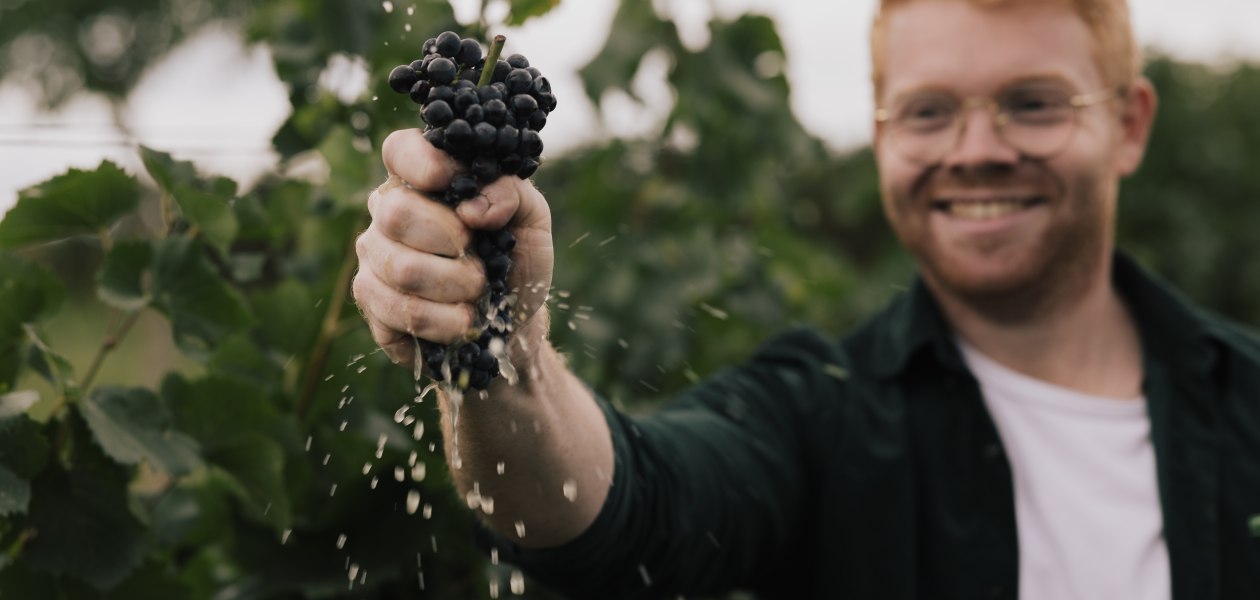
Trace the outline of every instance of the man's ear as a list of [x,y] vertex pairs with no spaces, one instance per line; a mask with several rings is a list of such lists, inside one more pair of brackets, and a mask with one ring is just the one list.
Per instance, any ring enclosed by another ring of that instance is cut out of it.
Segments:
[[1126,96],[1120,99],[1121,103],[1120,123],[1121,127],[1118,151],[1116,155],[1115,167],[1120,176],[1124,177],[1136,172],[1142,161],[1146,150],[1158,102],[1155,90],[1151,82],[1146,77],[1139,77],[1130,87]]

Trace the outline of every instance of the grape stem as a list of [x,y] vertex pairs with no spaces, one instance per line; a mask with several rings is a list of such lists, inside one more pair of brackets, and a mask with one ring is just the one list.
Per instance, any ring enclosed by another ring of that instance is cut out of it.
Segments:
[[478,82],[478,87],[489,85],[492,81],[495,68],[506,39],[504,35],[501,34],[494,37],[484,64],[481,75]]

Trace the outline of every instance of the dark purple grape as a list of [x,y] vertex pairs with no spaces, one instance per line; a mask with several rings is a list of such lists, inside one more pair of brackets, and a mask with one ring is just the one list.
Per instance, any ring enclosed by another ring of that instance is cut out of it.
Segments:
[[490,87],[494,88],[500,95],[500,99],[505,99],[510,96],[507,91],[507,87],[505,83],[500,81],[492,83]]
[[452,121],[454,117],[454,113],[447,101],[437,100],[427,104],[423,110],[423,115],[425,122],[434,127],[443,127]]
[[541,138],[537,132],[528,129],[520,131],[520,151],[528,157],[538,157],[541,153],[543,149],[543,144]]
[[474,87],[480,76],[480,72],[472,68],[466,68],[461,71],[459,78],[461,84],[465,82],[472,84]]
[[530,66],[525,69],[531,74],[534,79],[536,79],[543,77],[541,71],[535,67]]
[[544,77],[538,77],[532,81],[529,93],[537,99],[543,97],[543,96],[552,94],[552,89],[549,80]]
[[429,143],[439,150],[447,148],[444,141],[444,130],[440,128],[435,129],[431,129],[425,132],[424,136]]
[[484,108],[480,105],[472,105],[464,112],[464,119],[474,125],[483,121],[484,121]]
[[494,144],[497,134],[497,130],[493,125],[488,122],[482,122],[473,127],[473,146],[480,150],[491,148]]
[[482,50],[480,45],[476,40],[469,38],[464,38],[461,42],[457,55],[455,57],[456,62],[462,66],[474,66],[482,57]]
[[499,254],[491,257],[485,261],[486,276],[491,279],[500,279],[504,277],[510,269],[512,262],[510,258],[504,254]]
[[531,75],[525,69],[513,69],[508,75],[505,81],[509,95],[514,95],[528,92],[533,80]]
[[519,53],[510,55],[507,59],[507,62],[514,68],[524,69],[530,66],[528,59]]
[[519,170],[516,174],[520,179],[526,179],[536,172],[539,164],[534,158],[524,158]]
[[474,370],[469,378],[469,386],[474,389],[479,390],[483,390],[487,389],[493,377],[488,371]]
[[496,126],[502,125],[505,121],[508,112],[506,104],[501,100],[491,100],[484,104],[485,116],[486,122]]
[[465,114],[470,106],[480,104],[480,100],[476,91],[471,89],[464,89],[456,94],[454,102],[454,107],[457,113],[461,115]]
[[392,70],[388,77],[388,83],[391,89],[398,93],[408,93],[412,87],[419,79],[418,75],[414,69],[408,65],[399,65]]
[[496,141],[494,147],[495,152],[500,156],[505,156],[515,151],[519,144],[519,132],[514,126],[506,125],[498,129]]
[[452,85],[453,90],[457,92],[457,93],[466,90],[476,90],[476,83],[465,79],[460,80],[455,82]]
[[449,104],[454,101],[455,93],[451,87],[443,85],[434,85],[431,89],[426,100],[426,104],[438,101],[442,101]]
[[419,76],[424,77],[424,70],[428,67],[423,59],[418,59],[411,62],[409,65],[412,69],[416,71]]
[[468,199],[476,196],[479,190],[479,185],[474,177],[470,175],[457,175],[452,181],[450,188],[454,195],[461,200]]
[[499,250],[505,253],[511,252],[514,248],[517,241],[514,235],[507,229],[503,229],[494,234],[495,235],[494,244]]
[[535,131],[541,131],[545,126],[547,122],[547,113],[542,110],[536,110],[528,116],[528,124],[529,128]]
[[426,102],[431,92],[431,84],[427,81],[419,80],[411,87],[409,94],[411,100],[418,104],[422,104]]
[[497,88],[491,85],[488,85],[477,88],[477,93],[482,104],[483,104],[493,99],[503,100],[503,96]]
[[467,148],[473,140],[473,129],[471,124],[463,119],[455,119],[445,127],[446,132],[445,135],[446,142],[454,149],[460,149]]
[[449,59],[455,57],[460,51],[462,41],[457,33],[447,31],[439,35],[436,39],[435,48],[438,54]]
[[492,82],[501,82],[505,81],[512,68],[505,60],[498,60],[496,63],[492,78]]
[[473,160],[469,170],[477,180],[481,182],[491,182],[499,176],[499,169],[497,161],[494,158],[485,156],[479,156]]
[[539,108],[536,100],[530,95],[522,93],[516,95],[511,98],[511,106],[513,113],[517,116],[528,116]]
[[485,259],[497,253],[495,244],[493,242],[488,236],[480,235],[477,238],[474,244],[474,248],[479,258]]
[[513,175],[518,173],[523,163],[523,157],[517,154],[512,154],[505,157],[500,160],[500,170],[503,175]]
[[539,95],[538,99],[541,109],[549,113],[555,110],[557,103],[554,94],[547,94]]
[[436,38],[429,38],[424,41],[422,48],[422,55],[426,56],[432,53],[436,45]]
[[447,58],[439,57],[432,60],[428,66],[426,72],[428,79],[435,85],[443,86],[451,84],[455,79],[457,72],[457,68],[454,62]]

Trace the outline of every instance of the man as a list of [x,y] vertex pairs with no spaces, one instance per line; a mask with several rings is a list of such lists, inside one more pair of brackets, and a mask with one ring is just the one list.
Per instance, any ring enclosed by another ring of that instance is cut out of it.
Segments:
[[[875,144],[886,216],[920,268],[914,288],[838,342],[809,331],[794,331],[769,342],[749,361],[705,381],[656,414],[630,419],[594,399],[548,344],[543,291],[550,285],[553,262],[548,208],[532,186],[508,177],[453,212],[402,186],[381,190],[369,200],[374,223],[359,241],[360,271],[353,290],[377,341],[398,363],[412,364],[412,335],[439,341],[457,339],[473,322],[470,305],[485,284],[480,266],[464,252],[472,229],[514,228],[519,239],[513,283],[524,292],[510,354],[522,378],[516,386],[496,381],[487,400],[464,400],[453,432],[450,399],[443,400],[448,448],[459,490],[495,500],[483,517],[507,555],[541,579],[578,597],[671,597],[745,588],[768,598],[1260,598],[1260,342],[1200,314],[1112,249],[1118,181],[1139,168],[1155,111],[1155,91],[1141,76],[1124,0],[883,0],[872,34],[876,100]],[[452,163],[413,130],[392,134],[382,150],[389,171],[419,190],[442,190],[452,177]]]

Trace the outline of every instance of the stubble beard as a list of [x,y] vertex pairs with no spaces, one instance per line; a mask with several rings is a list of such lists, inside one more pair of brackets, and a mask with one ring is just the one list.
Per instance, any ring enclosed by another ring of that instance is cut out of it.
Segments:
[[[1114,218],[1114,195],[1107,196],[1106,182],[1084,177],[1072,182],[1056,181],[1058,193],[1049,208],[1056,213],[1049,225],[1037,233],[1037,240],[1020,240],[1011,245],[1016,254],[988,273],[977,273],[965,262],[970,259],[955,249],[947,248],[933,235],[913,235],[899,229],[897,233],[916,261],[924,281],[940,301],[957,304],[994,322],[1013,325],[1043,320],[1082,298],[1109,260]],[[914,210],[916,200],[898,199],[902,206]]]

